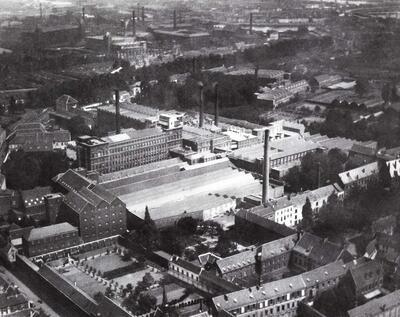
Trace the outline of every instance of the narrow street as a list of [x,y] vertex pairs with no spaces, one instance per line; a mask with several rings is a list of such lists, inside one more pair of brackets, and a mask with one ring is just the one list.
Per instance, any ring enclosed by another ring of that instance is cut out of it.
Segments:
[[51,316],[52,317],[63,317],[57,313],[48,305],[43,300],[42,303],[38,302],[40,298],[35,294],[20,280],[11,272],[2,266],[0,266],[0,276],[4,278],[4,279],[17,285],[20,291],[30,300],[34,303],[35,307],[42,308],[44,312]]

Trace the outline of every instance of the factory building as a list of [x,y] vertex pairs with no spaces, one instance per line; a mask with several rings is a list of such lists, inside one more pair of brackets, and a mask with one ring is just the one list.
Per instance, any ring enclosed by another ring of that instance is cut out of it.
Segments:
[[[120,107],[119,114],[120,112],[119,120],[120,126],[127,129],[129,128],[133,128],[137,130],[156,127],[158,120],[159,115],[159,111],[156,109],[128,102],[121,102]],[[113,105],[105,105],[97,108],[97,122],[99,127],[103,133],[107,133],[114,130],[115,126],[109,123],[114,123],[116,112],[116,107]]]
[[30,123],[22,123],[18,125],[10,135],[9,148],[11,150],[16,150],[21,149],[27,152],[52,151],[55,150],[65,150],[67,142],[71,141],[71,136],[69,131],[60,129],[56,130],[52,129],[46,129],[42,123],[38,122],[34,122]]
[[97,184],[83,175],[73,170],[68,170],[67,172],[60,174],[54,178],[54,181],[67,192],[64,196],[57,218],[60,221],[65,221],[73,225],[78,228],[80,237],[86,242],[100,239],[122,234],[126,231],[126,205],[118,198],[101,185]]
[[169,150],[181,146],[182,140],[182,128],[166,130],[156,127],[137,131],[131,129],[125,130],[122,133],[101,138],[88,136],[82,136],[77,139],[77,155],[79,166],[85,168],[90,171],[97,171],[101,173],[109,173],[149,163],[163,160],[169,158]]
[[210,131],[204,128],[189,126],[184,126],[182,135],[183,141],[183,145],[189,147],[196,152],[213,152],[216,150],[229,150],[231,147],[231,141],[230,137],[221,133],[215,132]]

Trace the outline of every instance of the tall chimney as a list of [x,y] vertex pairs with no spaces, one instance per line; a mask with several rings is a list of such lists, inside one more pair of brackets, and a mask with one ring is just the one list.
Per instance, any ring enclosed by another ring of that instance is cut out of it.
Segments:
[[219,84],[217,82],[214,84],[215,102],[215,110],[214,108],[215,114],[214,123],[218,128],[219,120],[219,93],[218,88]]
[[85,21],[85,7],[82,7],[82,20],[84,24]]
[[120,106],[119,101],[120,97],[119,94],[119,90],[116,89],[115,92],[115,108],[116,112],[115,116],[116,134],[120,134]]
[[262,195],[262,203],[265,207],[267,205],[269,198],[269,159],[270,161],[269,154],[269,129],[265,130],[264,141],[264,151],[263,170],[263,174]]
[[197,58],[193,57],[192,62],[192,71],[194,75],[196,72],[196,59]]
[[203,127],[204,121],[204,86],[202,82],[200,80],[198,84],[199,85],[200,95],[200,107],[199,122],[199,126],[200,128]]
[[145,8],[143,5],[142,10],[142,20],[144,23],[145,19]]
[[173,29],[175,30],[177,27],[177,19],[176,10],[174,10],[173,13]]
[[132,34],[134,35],[132,35],[135,40],[136,34],[136,23],[135,10],[133,10],[132,13]]
[[259,68],[258,63],[255,68],[255,79],[258,80],[258,76]]
[[253,13],[250,13],[250,26],[249,28],[250,34],[253,34]]

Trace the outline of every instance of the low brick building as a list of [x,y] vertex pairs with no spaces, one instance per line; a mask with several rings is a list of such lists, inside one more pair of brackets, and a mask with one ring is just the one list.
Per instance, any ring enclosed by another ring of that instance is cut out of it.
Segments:
[[80,244],[81,242],[77,228],[68,223],[64,222],[59,224],[52,225],[40,228],[33,228],[28,235],[23,237],[23,249],[25,254],[30,257],[55,251],[65,248]]

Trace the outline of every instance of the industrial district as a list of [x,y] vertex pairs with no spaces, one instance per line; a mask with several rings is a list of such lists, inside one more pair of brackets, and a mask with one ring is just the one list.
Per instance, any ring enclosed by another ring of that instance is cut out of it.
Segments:
[[400,317],[400,1],[391,0],[0,0],[0,316],[19,317],[212,317]]

